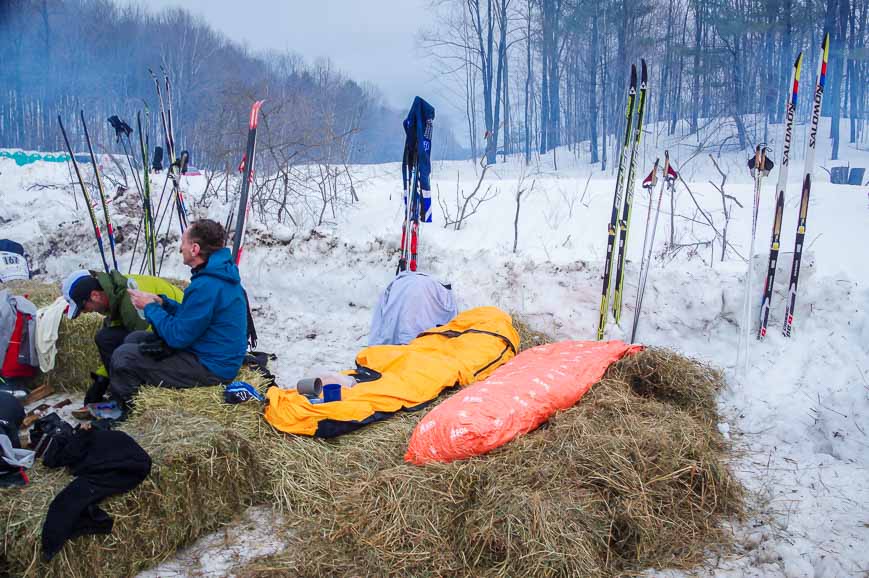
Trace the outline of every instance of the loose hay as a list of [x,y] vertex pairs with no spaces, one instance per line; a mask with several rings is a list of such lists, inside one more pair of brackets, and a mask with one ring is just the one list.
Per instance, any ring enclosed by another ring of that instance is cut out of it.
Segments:
[[[41,561],[41,528],[49,503],[72,479],[64,470],[51,470],[38,463],[30,472],[32,483],[24,488],[0,490],[0,518],[6,522],[0,558],[0,574],[5,572],[15,576],[124,576],[154,566],[202,535],[230,521],[247,507],[262,500],[260,480],[263,473],[258,447],[241,432],[235,431],[201,411],[195,399],[203,399],[204,392],[198,389],[180,391],[145,388],[141,399],[160,397],[162,392],[173,399],[182,394],[190,394],[171,406],[162,406],[158,412],[143,404],[122,428],[134,437],[153,459],[151,476],[131,492],[105,500],[101,506],[116,520],[111,535],[78,538],[68,542],[60,553],[48,564]],[[208,401],[231,412],[246,413],[255,421],[256,403],[227,406],[218,401]],[[249,371],[244,377],[251,383],[261,386],[262,378]],[[213,391],[220,388],[202,388]]]
[[552,337],[542,332],[533,330],[523,316],[514,312],[510,312],[514,327],[520,335],[520,352],[535,346],[551,343],[555,341]]
[[[231,518],[249,504],[267,502],[286,513],[299,540],[287,551],[235,570],[242,575],[541,575],[610,576],[638,573],[651,568],[690,568],[700,563],[711,548],[726,548],[730,539],[722,524],[741,515],[743,491],[730,475],[726,463],[728,448],[717,431],[716,392],[724,385],[719,371],[663,349],[650,349],[616,362],[575,408],[557,414],[548,424],[488,455],[462,462],[416,467],[402,462],[410,435],[424,412],[400,414],[330,441],[280,434],[265,422],[258,404],[225,405],[220,387],[185,390],[145,388],[137,398],[135,414],[128,426],[155,460],[155,473],[134,492],[105,501],[106,508],[117,520],[112,536],[76,539],[48,567],[36,562],[42,518],[50,500],[69,480],[65,474],[36,467],[34,484],[0,506],[0,514],[7,522],[0,569],[26,575],[126,575],[161,562],[179,548]],[[553,341],[513,316],[525,347]],[[248,371],[239,378],[259,385],[262,378]]]
[[743,491],[726,468],[727,446],[716,430],[715,392],[723,385],[719,372],[665,350],[650,349],[616,363],[575,408],[559,413],[545,426],[488,455],[454,464],[435,464],[420,468],[400,461],[418,416],[388,421],[389,428],[367,429],[349,437],[338,455],[314,449],[294,474],[301,484],[284,488],[286,498],[307,516],[297,525],[299,543],[292,551],[254,563],[240,570],[246,576],[286,575],[528,575],[612,576],[636,573],[651,568],[689,568],[700,563],[711,548],[726,547],[730,539],[721,524],[728,518],[741,516]]

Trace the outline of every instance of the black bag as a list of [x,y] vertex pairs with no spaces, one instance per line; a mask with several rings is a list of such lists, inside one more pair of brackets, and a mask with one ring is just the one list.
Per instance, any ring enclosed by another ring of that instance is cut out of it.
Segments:
[[277,358],[276,354],[257,351],[249,351],[246,355],[243,364],[253,370],[261,374],[265,379],[265,386],[270,386],[275,384],[275,376],[268,370],[268,362]]
[[163,167],[162,160],[163,162],[163,148],[160,146],[156,146],[154,152],[152,162],[152,169],[157,172],[162,171]]
[[66,443],[73,436],[74,430],[72,426],[55,413],[51,413],[36,420],[33,427],[30,431],[30,446],[35,452],[35,458],[43,456],[53,445],[56,449],[52,450],[53,453],[57,448],[63,447]]

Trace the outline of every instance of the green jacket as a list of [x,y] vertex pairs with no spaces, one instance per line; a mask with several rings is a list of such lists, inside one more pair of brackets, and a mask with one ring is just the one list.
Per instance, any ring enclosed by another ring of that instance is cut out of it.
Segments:
[[[150,330],[151,328],[148,322],[139,316],[127,292],[128,284],[128,277],[134,279],[139,290],[166,296],[178,302],[183,300],[183,290],[160,278],[141,275],[124,275],[115,269],[111,274],[103,272],[97,272],[96,277],[103,291],[107,294],[109,301],[109,310],[106,315],[106,326],[122,327],[129,331],[144,330]],[[108,371],[101,365],[96,371],[97,375],[108,377]]]
[[98,272],[96,277],[103,291],[107,294],[109,301],[109,310],[106,315],[108,325],[115,326],[121,326],[129,331],[144,330],[149,329],[149,323],[140,317],[132,303],[128,293],[128,278],[134,279],[139,290],[166,296],[180,303],[183,299],[183,290],[160,278],[141,275],[132,275],[126,276],[115,270],[110,273]]
[[184,298],[184,291],[159,277],[150,277],[146,275],[125,275],[118,271],[112,271],[111,274],[101,272],[97,273],[97,280],[109,299],[109,310],[106,314],[106,325],[120,326],[129,331],[142,331],[149,328],[148,322],[141,318],[130,300],[130,296],[127,292],[127,279],[131,278],[135,280],[139,290],[166,296],[180,303]]

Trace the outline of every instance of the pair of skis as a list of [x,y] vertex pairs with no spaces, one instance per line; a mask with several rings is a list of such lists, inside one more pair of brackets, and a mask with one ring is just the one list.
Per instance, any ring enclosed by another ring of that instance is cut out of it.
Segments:
[[[796,233],[794,255],[790,275],[785,314],[782,331],[784,336],[790,337],[792,333],[799,275],[806,230],[808,208],[812,182],[818,131],[824,90],[826,81],[826,71],[829,53],[829,34],[825,33],[822,42],[815,87],[809,136],[806,147],[805,165]],[[770,305],[780,246],[781,229],[786,185],[794,119],[797,103],[802,57],[800,52],[795,62],[792,77],[792,88],[786,104],[786,119],[783,150],[777,185],[775,204],[775,212],[771,237],[769,260],[760,309],[760,322],[757,337],[761,341],[767,333]]]
[[[63,124],[60,115],[58,115],[58,123],[79,184],[82,191],[85,204],[88,209],[98,247],[106,272],[110,272],[110,267],[107,259],[101,229],[94,208],[94,203],[86,186]],[[114,231],[107,205],[107,201],[102,180],[85,120],[83,111],[80,111],[80,119],[84,131],[102,208],[105,222],[114,269],[118,269],[116,253]]]
[[[625,129],[618,169],[611,217],[608,226],[607,252],[605,260],[597,339],[603,340],[608,316],[610,291],[613,285],[613,313],[616,324],[620,322],[622,305],[627,244],[633,201],[634,180],[637,164],[637,154],[642,134],[642,125],[646,105],[648,80],[645,60],[641,60],[641,74],[638,92],[636,65],[632,65],[625,117]],[[636,103],[636,122],[634,127],[634,109]],[[616,257],[616,239],[618,239],[618,252]],[[615,264],[615,276],[611,275]],[[624,187],[624,203],[622,195]]]

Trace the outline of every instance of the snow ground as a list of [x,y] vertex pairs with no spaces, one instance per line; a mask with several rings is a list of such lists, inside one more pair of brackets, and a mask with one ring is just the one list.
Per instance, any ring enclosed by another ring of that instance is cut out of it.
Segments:
[[[724,421],[719,427],[742,451],[733,469],[752,494],[756,509],[745,525],[734,528],[740,546],[735,556],[711,561],[703,573],[719,577],[744,576],[824,577],[865,576],[869,571],[869,324],[865,311],[869,298],[869,206],[866,187],[831,185],[826,171],[816,168],[793,338],[780,334],[799,201],[805,126],[799,125],[793,151],[783,227],[782,250],[766,341],[752,340],[747,373],[737,361],[746,266],[751,220],[752,182],[745,165],[748,152],[724,152],[716,161],[728,176],[724,189],[744,206],[734,206],[726,235],[734,247],[721,263],[720,245],[688,247],[713,238],[685,186],[721,231],[724,225],[721,196],[712,185],[722,181],[706,151],[695,156],[694,139],[678,142],[652,127],[643,145],[638,182],[666,147],[686,182],[676,184],[675,239],[686,246],[675,255],[662,253],[670,237],[669,199],[665,197],[639,330],[640,342],[669,347],[724,368],[731,386],[719,398]],[[452,283],[460,308],[491,304],[523,315],[538,329],[560,338],[594,339],[597,322],[607,222],[612,203],[614,176],[561,148],[555,171],[551,154],[526,167],[520,158],[490,168],[483,186],[500,192],[458,231],[443,229],[443,213],[434,200],[435,223],[421,227],[421,269]],[[251,222],[242,272],[254,308],[261,349],[279,353],[273,367],[280,383],[290,385],[313,370],[350,368],[357,351],[365,346],[373,305],[394,274],[400,231],[400,166],[393,164],[353,167],[360,202],[343,208],[325,226],[292,228],[273,222]],[[73,267],[99,267],[86,210],[74,200],[66,166],[43,163],[18,168],[12,161],[0,160],[0,237],[14,238],[40,257],[41,277],[58,280]],[[230,566],[282,545],[268,542],[261,552],[245,541],[277,523],[269,513],[256,509],[238,526],[204,539],[147,576],[222,573]],[[622,327],[608,324],[608,338],[629,338],[648,198],[638,189],[632,225]],[[757,307],[768,255],[776,170],[764,181],[753,264],[752,299]],[[432,179],[454,214],[457,183],[467,194],[477,182],[471,162],[435,162]],[[869,167],[869,151],[843,146],[844,161],[830,161],[828,141],[820,140],[817,164],[828,168],[842,164]],[[533,188],[522,198],[517,253],[512,253],[516,188]],[[175,246],[169,254],[162,274],[187,278]],[[195,212],[224,221],[228,208],[216,202]],[[189,199],[200,199],[205,177],[186,178]],[[114,202],[113,215],[122,213],[124,199]],[[780,163],[780,148],[773,142],[775,163]],[[773,126],[770,134],[780,140],[781,127]],[[229,543],[233,554],[221,558]],[[38,184],[64,188],[31,188]]]

